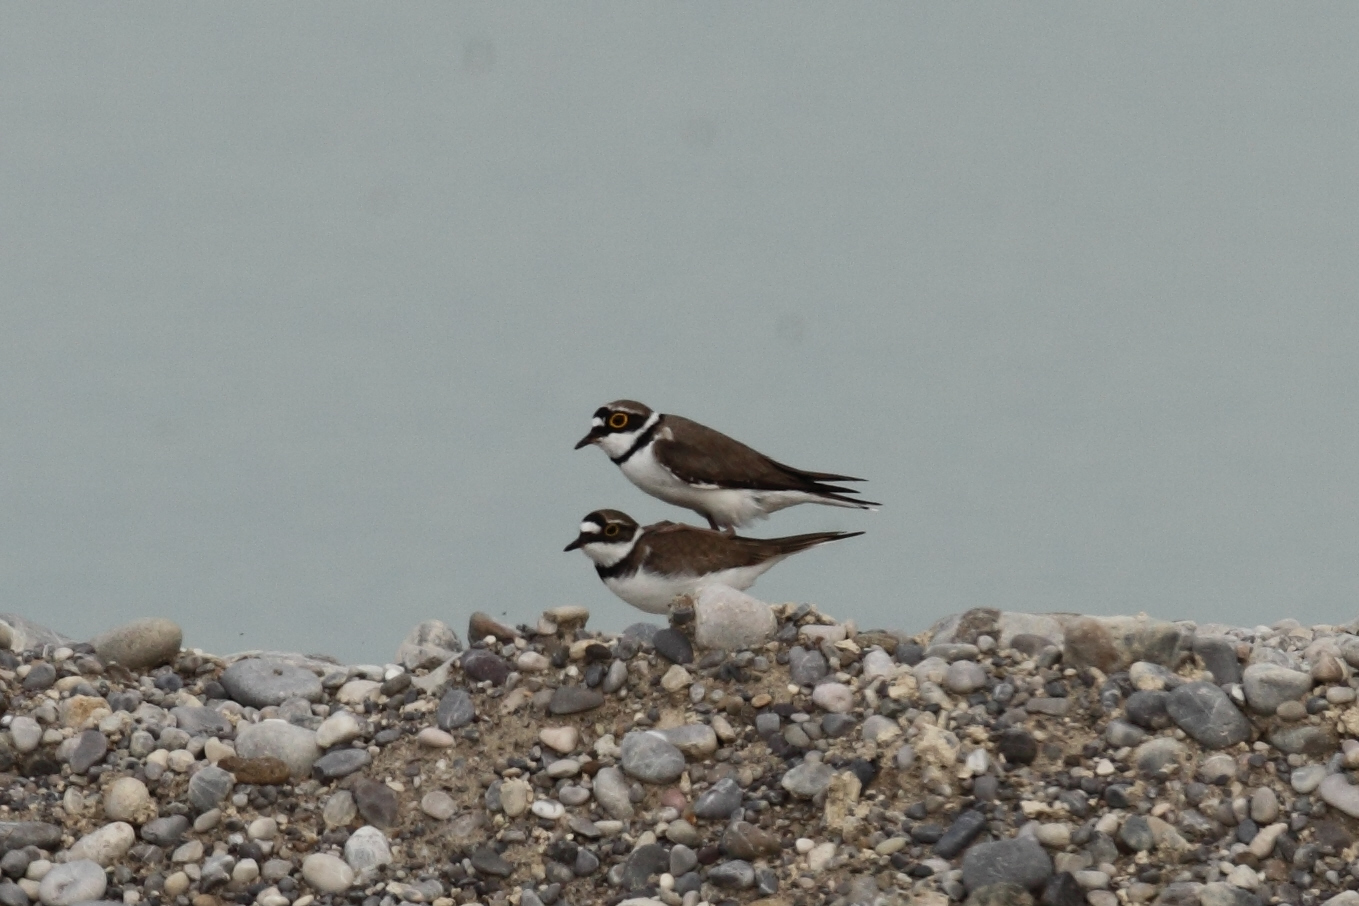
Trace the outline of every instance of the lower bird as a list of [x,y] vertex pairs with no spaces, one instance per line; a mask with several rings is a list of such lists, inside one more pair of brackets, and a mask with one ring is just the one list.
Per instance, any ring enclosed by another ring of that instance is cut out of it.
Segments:
[[577,538],[565,547],[565,551],[580,549],[595,563],[597,573],[611,591],[628,603],[648,613],[665,613],[674,597],[694,592],[705,586],[719,584],[742,590],[751,586],[760,575],[788,556],[820,545],[863,534],[859,532],[823,532],[768,539],[756,539],[665,521],[642,527],[629,516],[617,510],[604,509],[592,512],[582,520]]

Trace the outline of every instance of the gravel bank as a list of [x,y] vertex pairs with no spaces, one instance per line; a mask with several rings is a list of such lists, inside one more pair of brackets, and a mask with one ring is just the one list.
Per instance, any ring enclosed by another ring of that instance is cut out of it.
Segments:
[[560,607],[519,628],[474,614],[466,650],[451,628],[435,620],[414,628],[389,665],[350,665],[296,653],[250,652],[222,657],[187,648],[172,621],[140,620],[79,644],[21,617],[0,616],[0,727],[0,906],[102,902],[272,906],[433,904],[753,903],[776,906],[920,903],[1244,906],[1271,903],[1359,906],[1358,626],[1230,627],[1148,619],[972,610],[921,633],[860,629],[798,604],[770,607],[727,589],[711,589],[671,615],[671,626],[636,624],[618,636],[590,632],[584,608]]

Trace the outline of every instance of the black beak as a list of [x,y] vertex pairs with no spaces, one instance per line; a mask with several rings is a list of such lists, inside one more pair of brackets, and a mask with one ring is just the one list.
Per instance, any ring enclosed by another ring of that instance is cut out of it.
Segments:
[[593,430],[574,445],[574,449],[578,450],[585,446],[593,444],[602,434]]
[[563,552],[567,552],[578,549],[590,541],[591,539],[584,534],[582,534],[574,540],[563,549]]

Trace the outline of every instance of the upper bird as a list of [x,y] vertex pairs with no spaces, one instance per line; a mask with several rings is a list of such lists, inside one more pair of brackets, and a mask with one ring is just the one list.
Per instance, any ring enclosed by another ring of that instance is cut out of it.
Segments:
[[669,503],[694,510],[706,518],[713,528],[733,533],[736,528],[795,504],[812,503],[872,510],[880,504],[851,497],[857,491],[829,483],[863,480],[843,475],[808,471],[784,465],[717,431],[680,416],[657,413],[642,403],[621,399],[599,408],[593,415],[591,431],[576,444],[576,449],[589,445],[599,445],[630,481],[646,492]]

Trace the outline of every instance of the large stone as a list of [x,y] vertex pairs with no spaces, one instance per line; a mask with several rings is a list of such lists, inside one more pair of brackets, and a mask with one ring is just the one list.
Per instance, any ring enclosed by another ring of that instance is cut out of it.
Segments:
[[44,626],[17,614],[0,614],[0,635],[8,634],[9,640],[6,647],[14,651],[40,650],[45,647],[58,647],[71,644],[71,639]]
[[51,867],[38,886],[38,896],[43,906],[66,906],[100,900],[107,888],[107,878],[103,867],[94,861],[86,859],[77,859]]
[[322,696],[322,682],[315,673],[282,660],[267,658],[250,658],[236,661],[221,674],[219,681],[230,697],[238,703],[258,708],[281,704],[290,698],[301,698],[311,702],[319,701]]
[[1204,636],[1196,636],[1193,641],[1193,650],[1203,663],[1204,667],[1213,674],[1213,680],[1217,685],[1239,684],[1242,680],[1242,669],[1236,653],[1236,646],[1233,640],[1224,637]]
[[118,821],[103,826],[83,836],[70,847],[67,854],[70,861],[90,860],[105,868],[125,856],[137,840],[133,827],[125,822]]
[[306,777],[314,763],[321,754],[314,731],[277,719],[270,719],[238,728],[236,739],[236,750],[239,756],[246,759],[270,756],[280,759],[286,764],[294,777]]
[[722,778],[708,790],[700,795],[692,807],[696,816],[706,819],[725,820],[740,806],[743,800],[743,792],[739,784],[732,778]]
[[62,828],[54,824],[36,821],[21,821],[17,822],[0,822],[0,854],[33,845],[39,849],[54,850],[60,847],[62,839]]
[[485,649],[473,648],[464,653],[460,659],[459,663],[465,675],[476,682],[488,682],[497,686],[504,684],[512,671],[510,664],[502,658]]
[[650,878],[667,870],[669,866],[669,855],[662,846],[653,843],[639,846],[630,853],[622,868],[620,875],[620,886],[625,892],[644,886]]
[[1273,715],[1281,703],[1300,699],[1312,689],[1311,674],[1268,663],[1255,663],[1246,667],[1242,673],[1242,685],[1249,706],[1259,714]]
[[463,649],[457,633],[440,620],[432,619],[416,624],[399,646],[396,653],[396,661],[408,670],[432,669],[449,660]]
[[791,681],[797,685],[806,686],[813,686],[828,674],[828,664],[824,655],[817,649],[807,649],[800,646],[796,646],[789,650],[789,672]]
[[1261,906],[1261,901],[1259,897],[1249,891],[1225,882],[1214,882],[1203,885],[1198,891],[1198,906]]
[[727,586],[713,585],[700,589],[694,597],[695,625],[694,644],[700,649],[719,649],[731,651],[754,647],[764,643],[777,630],[777,622],[772,609],[768,604]]
[[1174,668],[1184,656],[1192,640],[1189,631],[1178,625],[1141,615],[1136,617],[1121,616],[1097,617],[1080,616],[1070,619],[1065,627],[1064,663],[1073,667],[1094,666],[1107,674],[1124,669],[1139,660]]
[[1316,788],[1317,795],[1327,804],[1353,818],[1359,818],[1359,787],[1350,784],[1344,774],[1337,773],[1325,777]]
[[605,701],[604,695],[597,690],[588,687],[570,685],[572,686],[561,686],[554,690],[549,700],[548,709],[551,714],[558,716],[573,714],[595,709],[603,705]]
[[1251,724],[1219,687],[1211,683],[1199,681],[1185,684],[1171,692],[1167,701],[1167,712],[1176,725],[1202,745],[1215,750],[1249,740],[1251,733]]
[[395,792],[385,784],[361,776],[354,783],[352,790],[358,813],[370,824],[379,827],[391,827],[395,825],[398,817],[399,803]]
[[646,783],[660,784],[676,781],[684,771],[685,759],[681,750],[657,733],[646,731],[633,731],[625,735],[620,747],[621,752],[620,765],[627,774]]
[[95,636],[91,642],[100,660],[106,664],[117,663],[132,670],[148,670],[171,662],[179,652],[182,641],[182,629],[169,619],[151,618],[137,620]]
[[93,766],[103,760],[108,750],[108,739],[98,730],[91,729],[84,731],[70,741],[76,743],[71,749],[67,760],[73,773],[78,774],[84,774]]
[[1184,744],[1172,738],[1158,737],[1141,744],[1133,753],[1133,762],[1141,774],[1147,777],[1158,777],[1167,776],[1176,770],[1185,757],[1187,751]]
[[329,853],[312,853],[303,860],[302,869],[302,877],[316,892],[324,894],[333,894],[345,892],[353,885],[355,874],[352,868],[337,856]]
[[962,861],[963,883],[969,891],[993,884],[1012,883],[1030,890],[1041,889],[1053,872],[1053,863],[1045,849],[1032,837],[1022,836],[990,843],[976,844],[968,850]]
[[634,810],[630,800],[629,787],[623,772],[615,767],[605,767],[598,771],[594,779],[594,797],[609,816],[619,820],[628,820],[633,816]]

